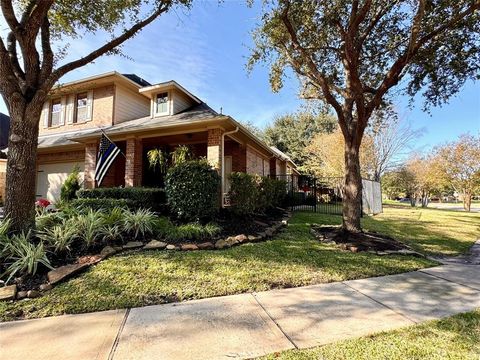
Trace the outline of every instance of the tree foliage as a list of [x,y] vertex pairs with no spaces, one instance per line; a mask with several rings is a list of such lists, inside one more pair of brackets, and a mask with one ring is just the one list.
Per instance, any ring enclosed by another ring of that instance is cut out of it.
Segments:
[[289,156],[298,167],[302,170],[309,156],[305,153],[305,149],[309,144],[314,136],[320,133],[331,133],[336,127],[336,123],[335,118],[328,114],[322,113],[318,115],[310,112],[297,112],[276,117],[271,125],[267,126],[264,132],[264,139],[269,145],[274,146]]
[[[345,173],[345,162],[343,150],[345,146],[344,139],[340,129],[336,129],[333,133],[320,133],[315,136],[310,143],[304,150],[304,155],[306,160],[304,168],[307,172],[312,173],[319,177],[343,177]],[[366,135],[360,149],[360,161],[362,178],[372,178],[375,166],[373,141],[372,137]]]
[[446,1],[442,0],[355,0],[313,1],[273,0],[265,1],[263,17],[253,35],[255,45],[248,64],[251,69],[258,62],[270,63],[270,83],[273,90],[278,91],[282,86],[287,69],[293,69],[301,84],[301,93],[304,98],[319,100],[329,105],[335,111],[345,142],[345,198],[343,212],[343,228],[349,231],[360,231],[361,201],[361,181],[359,151],[365,130],[373,113],[390,102],[392,88],[398,86],[400,90],[412,97],[418,93],[422,93],[426,106],[444,104],[469,79],[480,78],[480,43],[478,35],[480,29],[479,0]]
[[476,136],[465,134],[459,137],[456,141],[446,144],[436,149],[438,158],[440,162],[440,168],[446,178],[451,185],[458,193],[462,194],[463,203],[466,211],[470,211],[472,197],[476,191],[480,193],[480,134]]

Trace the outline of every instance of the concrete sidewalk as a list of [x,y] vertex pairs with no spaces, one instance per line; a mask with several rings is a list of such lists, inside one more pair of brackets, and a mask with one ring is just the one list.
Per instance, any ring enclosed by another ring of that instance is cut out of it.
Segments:
[[480,266],[446,265],[410,273],[337,283],[214,298],[179,303],[78,315],[70,315],[34,320],[0,323],[0,358],[12,360],[35,359],[113,359],[117,360],[132,359],[216,359],[249,358],[287,349],[311,347],[335,341],[367,335],[379,331],[392,329],[475,309],[480,307]]

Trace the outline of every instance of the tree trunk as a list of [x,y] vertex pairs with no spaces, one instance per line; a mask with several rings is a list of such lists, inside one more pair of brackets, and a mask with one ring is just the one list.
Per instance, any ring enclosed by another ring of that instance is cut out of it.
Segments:
[[350,232],[362,232],[360,221],[362,212],[362,181],[360,169],[359,150],[360,145],[345,140],[345,182],[343,208],[343,230]]
[[42,108],[42,104],[28,104],[24,101],[16,101],[10,103],[9,109],[11,122],[10,125],[10,132],[8,144],[8,156],[7,165],[5,211],[6,216],[12,220],[12,231],[17,232],[30,230],[34,225],[35,219],[35,202],[36,170],[37,150],[39,126],[39,120]]
[[464,194],[463,199],[463,203],[465,211],[469,212],[471,211],[471,207],[472,193],[468,191],[465,191]]

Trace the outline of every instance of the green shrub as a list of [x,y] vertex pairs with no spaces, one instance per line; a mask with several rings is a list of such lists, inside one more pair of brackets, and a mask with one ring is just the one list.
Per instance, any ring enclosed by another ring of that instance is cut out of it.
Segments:
[[98,210],[109,211],[115,208],[123,208],[136,209],[136,202],[132,200],[128,199],[123,199],[101,198],[78,198],[71,201],[71,206],[78,209],[83,210],[89,210],[87,209]]
[[38,231],[42,231],[46,229],[59,224],[62,220],[61,215],[58,213],[44,213],[37,215],[35,219],[35,226],[37,230]]
[[103,214],[103,224],[106,226],[112,226],[123,225],[124,215],[124,210],[126,209],[119,207],[114,207],[104,213]]
[[232,211],[239,216],[247,216],[252,214],[257,210],[260,193],[258,184],[261,180],[259,176],[239,172],[230,174],[230,189],[229,196],[232,207]]
[[30,232],[26,234],[24,233],[12,236],[3,243],[2,257],[4,257],[4,265],[6,268],[6,272],[1,276],[8,275],[7,282],[16,275],[22,275],[26,274],[31,275],[35,275],[39,265],[52,269],[44,248],[43,243],[34,244],[31,240]]
[[170,208],[173,213],[180,218],[187,220],[192,220],[209,219],[218,211],[220,199],[219,200],[220,177],[216,171],[204,160],[194,160],[185,162],[175,166],[170,169],[167,174],[165,183],[165,190]]
[[71,200],[76,198],[76,194],[80,187],[80,182],[79,175],[80,169],[77,164],[73,169],[71,174],[69,174],[61,188],[61,192],[60,196],[61,200],[67,202]]
[[118,242],[116,241],[122,242],[123,240],[123,227],[119,225],[105,225],[101,228],[100,232],[104,242]]
[[232,211],[239,216],[249,216],[256,212],[263,212],[267,209],[282,205],[284,199],[286,195],[286,181],[243,173],[232,173],[230,176],[231,184],[231,188],[229,193],[230,201],[232,205]]
[[77,237],[78,233],[75,222],[71,220],[64,220],[60,224],[45,228],[45,229],[37,233],[37,236],[45,243],[49,246],[53,248],[55,253],[62,253],[71,250],[71,246],[73,242]]
[[286,189],[287,185],[286,181],[267,177],[263,177],[260,182],[259,187],[260,198],[258,210],[263,211],[267,209],[277,207],[282,205],[286,196]]
[[72,222],[72,226],[76,227],[77,231],[77,235],[84,245],[84,247],[88,248],[92,246],[99,241],[103,237],[101,232],[103,225],[103,220],[102,211],[98,210],[89,209],[85,214],[81,214],[70,220]]
[[144,208],[148,208],[154,211],[163,211],[166,201],[165,190],[158,188],[150,188],[136,187],[118,188],[100,188],[80,190],[77,193],[78,197],[82,199],[109,199],[111,203],[115,200],[125,200],[129,208],[133,209]]
[[128,211],[128,210],[124,212],[124,231],[127,233],[133,234],[134,238],[138,239],[140,234],[144,238],[148,234],[152,234],[154,230],[156,218],[155,214],[150,211],[146,209],[139,209],[134,212]]

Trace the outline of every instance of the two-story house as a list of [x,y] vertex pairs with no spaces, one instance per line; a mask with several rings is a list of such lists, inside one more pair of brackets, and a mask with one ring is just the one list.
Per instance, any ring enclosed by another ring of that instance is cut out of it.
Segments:
[[231,171],[273,176],[295,172],[295,166],[285,154],[267,145],[230,116],[218,113],[174,80],[153,85],[135,75],[111,72],[63,84],[53,89],[42,111],[38,147],[37,197],[58,201],[61,186],[68,175],[76,165],[80,167],[85,189],[96,187],[94,177],[99,141],[103,131],[122,151],[125,156],[118,156],[110,168],[101,186],[156,186],[156,177],[148,166],[147,153],[150,149],[158,147],[172,151],[177,145],[189,145],[196,157],[205,157],[221,173],[223,194],[228,191],[228,176]]

